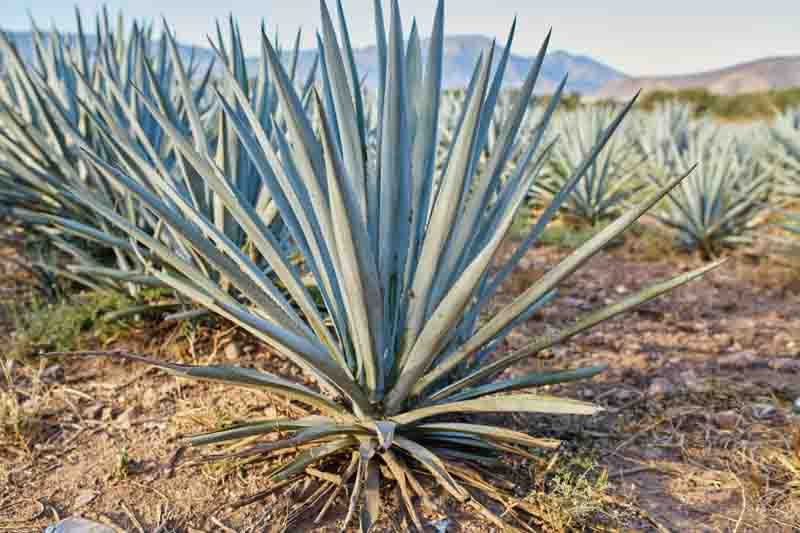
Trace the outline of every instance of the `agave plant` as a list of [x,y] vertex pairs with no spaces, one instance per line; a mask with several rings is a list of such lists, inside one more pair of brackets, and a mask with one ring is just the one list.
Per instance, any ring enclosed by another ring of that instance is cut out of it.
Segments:
[[[708,258],[716,257],[721,247],[749,241],[749,233],[759,221],[759,216],[765,211],[771,186],[772,173],[754,153],[741,146],[735,137],[721,137],[717,128],[703,127],[696,129],[689,137],[685,148],[682,152],[676,144],[672,145],[670,165],[666,173],[683,172],[696,167],[692,175],[668,195],[668,199],[654,215],[656,219],[677,232],[677,238],[680,245],[690,251],[699,250]],[[660,176],[656,171],[652,176],[657,183],[665,180],[663,170]]]
[[781,163],[783,172],[779,174],[777,182],[777,192],[790,201],[795,201],[800,198],[800,110],[790,108],[778,116],[770,129],[772,139],[776,141],[773,145],[772,155]]
[[777,225],[785,232],[786,236],[774,237],[769,239],[776,243],[779,251],[793,257],[800,257],[800,216],[794,213],[784,213],[782,222]]
[[[626,200],[643,187],[638,180],[637,172],[641,157],[623,135],[611,140],[587,169],[584,175],[561,208],[571,216],[592,226],[615,217],[622,211]],[[558,138],[550,164],[551,171],[546,178],[537,184],[542,197],[551,201],[556,197],[583,163],[614,118],[613,109],[605,107],[577,108],[579,109],[562,115]]]
[[[54,30],[46,36],[34,26],[35,65],[29,68],[8,36],[0,33],[0,49],[8,65],[7,75],[0,81],[0,115],[6,128],[0,133],[0,181],[4,186],[0,199],[16,218],[41,232],[46,242],[65,253],[73,262],[72,271],[63,271],[57,262],[40,266],[94,288],[96,283],[117,288],[125,287],[135,297],[139,287],[157,281],[145,276],[136,256],[108,223],[94,212],[92,206],[75,198],[79,191],[93,196],[95,201],[113,205],[125,216],[136,217],[135,213],[127,212],[125,199],[103,179],[90,178],[75,146],[87,146],[107,158],[112,157],[97,126],[99,120],[114,123],[125,119],[118,108],[99,118],[86,103],[88,96],[102,94],[110,98],[112,86],[98,75],[103,68],[115,87],[127,87],[128,94],[134,81],[142,83],[147,65],[163,91],[173,93],[174,68],[167,56],[166,40],[155,45],[150,28],[142,29],[135,21],[127,35],[121,18],[116,31],[111,30],[107,12],[97,16],[97,34],[92,44],[83,29],[80,13],[76,10],[78,32],[75,38],[65,36]],[[141,116],[135,123],[144,130],[152,132],[153,121]],[[195,90],[195,97],[201,98],[209,78],[210,69]],[[188,72],[191,76],[196,68],[190,64]],[[79,245],[73,238],[77,235],[83,239]],[[110,237],[103,242],[97,235]]]
[[[142,101],[147,100],[172,118],[174,126],[191,133],[193,145],[213,157],[248,202],[285,242],[286,235],[267,191],[211,90],[213,61],[200,74],[192,55],[188,63],[167,25],[158,42],[151,38],[152,29],[141,30],[135,22],[127,40],[121,28],[115,35],[101,31],[97,47],[90,53],[78,14],[79,28],[76,48],[66,44],[66,39],[54,31],[48,43],[57,43],[58,54],[47,56],[42,37],[37,35],[37,53],[44,65],[56,64],[55,69],[29,72],[8,39],[0,40],[14,67],[5,87],[23,86],[6,108],[22,133],[33,128],[52,133],[29,143],[35,157],[18,156],[15,151],[23,134],[6,137],[8,181],[14,198],[5,198],[13,206],[12,214],[46,233],[46,239],[72,257],[67,272],[52,264],[48,267],[67,277],[76,277],[86,285],[124,283],[134,296],[140,286],[161,282],[145,274],[139,255],[107,220],[97,214],[93,206],[100,201],[151,234],[159,229],[153,219],[130,208],[129,193],[112,185],[100,175],[88,178],[76,148],[90,150],[138,179],[142,185],[157,193],[151,180],[165,179],[241,248],[250,246],[243,234],[225,213],[225,209],[185,162]],[[230,94],[229,84],[236,83],[244,91],[267,132],[272,127],[278,99],[262,57],[259,77],[248,73],[237,24],[231,19],[227,46],[218,25],[216,44],[221,61],[234,73],[230,80],[215,84],[214,91]],[[91,255],[64,235],[90,240],[102,250]],[[298,60],[300,34],[289,60],[293,80]],[[23,120],[26,102],[37,102],[35,119]],[[303,86],[305,95],[310,94],[317,64],[313,65]],[[170,244],[178,253],[189,253],[176,236],[169,236]],[[64,154],[66,163],[51,164],[53,151]],[[107,15],[98,23],[98,28],[108,28]],[[21,113],[11,111],[11,103],[16,103]],[[104,257],[113,256],[113,267]]]
[[[312,108],[306,106],[271,43],[262,33],[262,47],[279,99],[286,130],[273,124],[274,143],[240,83],[230,83],[232,97],[220,96],[220,105],[272,197],[295,246],[303,254],[303,270],[296,266],[255,207],[249,204],[218,163],[151,100],[142,100],[190,169],[225,207],[274,274],[276,281],[166,179],[152,179],[155,192],[87,148],[84,153],[96,172],[130,194],[135,206],[185,245],[189,253],[182,256],[164,242],[165,230],[149,234],[105,205],[97,205],[98,213],[132,238],[151,275],[189,298],[230,319],[299,366],[317,381],[318,388],[301,385],[264,371],[226,366],[193,366],[165,363],[132,354],[116,355],[152,364],[180,376],[275,392],[317,410],[315,415],[297,419],[259,420],[188,438],[195,446],[224,445],[246,438],[262,440],[243,450],[214,456],[232,458],[273,457],[289,447],[300,453],[268,471],[273,489],[303,479],[309,466],[334,472],[343,483],[320,479],[308,506],[321,505],[320,520],[346,483],[352,485],[346,525],[364,500],[360,521],[365,531],[379,519],[381,479],[385,472],[394,480],[413,523],[423,529],[411,499],[417,494],[428,502],[429,490],[420,480],[419,467],[457,500],[471,503],[499,526],[504,523],[474,498],[486,485],[462,464],[508,452],[529,456],[528,448],[554,448],[559,442],[463,418],[467,413],[508,412],[591,415],[600,409],[588,403],[522,391],[543,385],[590,377],[603,370],[596,367],[502,378],[504,370],[597,324],[701,275],[715,264],[668,280],[577,319],[573,324],[503,355],[495,351],[509,332],[554,298],[558,285],[678,184],[680,177],[659,189],[647,202],[627,212],[484,321],[493,296],[594,161],[630,106],[618,115],[509,260],[492,267],[523,200],[552,146],[542,141],[559,98],[556,94],[512,174],[502,179],[542,65],[549,38],[544,41],[487,162],[478,166],[508,60],[513,31],[500,58],[491,47],[478,60],[444,161],[437,163],[443,58],[444,2],[439,0],[424,64],[415,33],[406,48],[398,2],[393,0],[387,32],[380,2],[374,1],[379,67],[377,132],[370,136],[346,19],[338,2],[338,34],[324,1],[319,51],[324,74]],[[301,278],[307,272],[322,298],[322,311]],[[488,491],[503,504],[511,503],[506,494]],[[198,269],[194,256],[202,256],[209,272]],[[231,82],[235,76],[228,63],[223,74]]]
[[688,104],[676,101],[667,101],[659,103],[651,112],[639,110],[628,131],[632,141],[638,144],[642,152],[649,157],[658,157],[658,155],[671,153],[673,144],[681,153],[686,149],[692,125],[692,107]]

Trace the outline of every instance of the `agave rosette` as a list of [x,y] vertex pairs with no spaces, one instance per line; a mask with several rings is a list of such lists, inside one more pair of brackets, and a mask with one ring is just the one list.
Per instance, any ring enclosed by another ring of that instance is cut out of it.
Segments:
[[[584,175],[563,205],[563,210],[570,215],[593,226],[615,217],[623,210],[626,201],[643,187],[637,175],[642,158],[637,152],[635,146],[623,134],[611,139],[586,170]],[[613,107],[584,107],[561,115],[558,131],[558,141],[554,148],[546,178],[537,183],[543,199],[551,200],[562,190],[602,137],[614,118]]]
[[778,116],[770,129],[771,137],[774,141],[771,152],[774,158],[780,163],[782,171],[777,178],[777,192],[782,195],[784,200],[795,202],[800,198],[800,109],[788,109]]
[[[546,39],[486,161],[479,166],[509,56],[513,30],[499,59],[491,47],[478,59],[447,152],[437,165],[445,6],[439,1],[424,63],[415,31],[406,47],[397,0],[392,2],[387,31],[380,2],[375,0],[375,13],[379,66],[376,129],[371,133],[343,9],[338,5],[338,32],[323,1],[319,48],[322,81],[311,107],[304,101],[270,41],[262,34],[262,47],[279,101],[281,127],[267,128],[240,83],[229,83],[232,95],[220,95],[220,105],[266,187],[295,246],[303,256],[302,270],[295,264],[271,228],[210,153],[196,147],[191,135],[172,124],[172,118],[147,99],[143,101],[187,166],[223,206],[270,269],[271,276],[204,213],[183,197],[168,179],[153,180],[154,191],[88,149],[85,156],[96,172],[130,193],[133,203],[183,244],[189,254],[179,254],[164,242],[165,231],[147,233],[105,205],[97,212],[131,237],[154,278],[241,326],[312,375],[319,387],[311,388],[264,371],[226,366],[186,366],[130,356],[182,376],[271,391],[316,409],[319,414],[295,420],[258,420],[188,439],[194,446],[223,445],[246,438],[264,437],[264,441],[224,457],[266,456],[293,447],[302,452],[269,471],[272,487],[303,477],[309,466],[335,471],[342,484],[321,478],[308,505],[325,502],[321,515],[340,492],[339,485],[352,482],[348,523],[362,500],[361,525],[366,530],[379,519],[381,478],[389,471],[416,526],[422,528],[411,497],[429,495],[419,478],[419,467],[459,501],[470,501],[499,525],[502,521],[472,498],[482,485],[459,464],[507,451],[527,456],[529,448],[558,446],[556,441],[479,423],[464,414],[498,412],[592,415],[600,409],[588,403],[520,390],[593,376],[603,368],[582,368],[555,373],[527,373],[513,379],[501,377],[510,366],[705,273],[713,264],[656,285],[577,319],[573,324],[501,356],[494,351],[510,331],[555,297],[558,285],[659,200],[682,179],[678,177],[655,192],[649,200],[626,213],[554,267],[511,302],[482,320],[495,293],[561,206],[620,123],[628,107],[611,122],[584,161],[511,256],[493,267],[513,220],[552,147],[543,140],[563,85],[544,113],[535,134],[519,147],[519,132],[547,48]],[[522,147],[524,154],[510,174],[504,176],[510,156]],[[310,276],[324,306],[321,310],[303,279]],[[223,74],[229,82],[236,76],[228,64]],[[207,273],[191,259],[202,256]]]
[[761,159],[757,151],[744,145],[734,136],[721,134],[719,129],[710,125],[698,127],[688,136],[685,146],[681,148],[675,140],[669,147],[669,162],[667,168],[653,171],[652,177],[658,184],[667,181],[666,175],[685,172],[694,169],[691,175],[670,193],[666,202],[654,213],[654,217],[662,223],[677,232],[677,239],[681,246],[690,251],[699,250],[708,258],[716,257],[722,247],[750,241],[750,232],[762,221],[760,217],[765,213],[772,184],[772,171]]

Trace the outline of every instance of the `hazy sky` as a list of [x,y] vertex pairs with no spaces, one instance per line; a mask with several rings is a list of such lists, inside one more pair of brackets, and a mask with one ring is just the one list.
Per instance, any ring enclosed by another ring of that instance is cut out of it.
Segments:
[[[800,54],[800,0],[761,0],[754,2],[739,0],[591,0],[501,0],[486,1],[450,0],[446,3],[446,33],[471,33],[504,36],[515,14],[520,17],[514,52],[532,55],[550,26],[555,30],[550,48],[589,55],[631,75],[679,74],[715,68],[767,56]],[[243,36],[251,52],[257,50],[258,27],[263,17],[271,31],[277,27],[286,43],[301,25],[305,32],[305,45],[310,46],[319,22],[318,0],[162,0],[111,0],[106,2],[112,14],[121,9],[126,16],[153,19],[164,15],[183,41],[204,45],[216,19],[225,17],[232,11],[239,19]],[[7,29],[28,29],[28,11],[42,27],[48,27],[52,21],[65,30],[75,29],[73,6],[77,3],[85,17],[92,16],[104,2],[97,0],[5,0],[0,26]],[[354,45],[359,46],[374,43],[372,0],[342,0],[348,17]],[[416,16],[423,35],[427,35],[434,9],[435,0],[400,0],[407,32],[412,16]]]

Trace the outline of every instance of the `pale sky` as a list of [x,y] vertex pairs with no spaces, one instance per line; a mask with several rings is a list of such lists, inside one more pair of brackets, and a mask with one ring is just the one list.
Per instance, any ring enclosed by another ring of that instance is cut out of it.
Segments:
[[[468,33],[504,37],[515,14],[520,18],[513,52],[530,56],[534,53],[550,26],[554,31],[550,49],[588,55],[630,75],[680,74],[717,68],[768,56],[800,54],[800,0],[761,0],[754,2],[739,0],[672,0],[668,1],[636,0],[558,0],[554,1],[508,0],[481,1],[469,0],[448,0],[446,4],[446,34]],[[151,0],[76,0],[6,0],[2,9],[1,28],[15,30],[29,29],[28,12],[32,14],[41,27],[49,28],[51,21],[67,32],[75,29],[73,6],[77,4],[87,20],[105,2],[113,15],[122,10],[126,17],[157,19],[163,14],[183,42],[206,45],[206,35],[213,31],[215,20],[226,17],[231,11],[239,19],[243,37],[251,53],[257,50],[259,24],[263,18],[271,32],[277,27],[287,45],[301,25],[305,33],[304,45],[310,47],[319,24],[318,0],[165,0],[158,2]],[[342,0],[350,25],[354,47],[374,43],[372,0]],[[409,30],[411,17],[416,16],[423,36],[428,33],[435,6],[435,0],[400,0],[405,32]],[[332,11],[336,1],[328,0]]]

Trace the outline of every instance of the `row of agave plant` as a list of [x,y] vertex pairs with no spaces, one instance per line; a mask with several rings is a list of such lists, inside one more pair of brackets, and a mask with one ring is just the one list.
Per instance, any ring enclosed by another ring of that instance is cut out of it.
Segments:
[[[380,0],[374,3],[379,70],[376,94],[364,94],[341,3],[337,3],[336,24],[323,1],[318,46],[318,77],[296,80],[297,53],[284,55],[262,31],[259,74],[248,73],[236,24],[230,22],[230,41],[212,40],[219,68],[199,73],[184,58],[169,28],[156,40],[150,27],[112,32],[105,16],[98,19],[97,46],[91,50],[81,29],[74,43],[57,33],[36,36],[37,65],[27,69],[8,37],[0,37],[8,73],[0,83],[3,125],[0,164],[3,204],[8,214],[38,230],[73,260],[64,272],[83,282],[136,292],[140,286],[158,285],[238,325],[302,368],[317,384],[313,388],[264,371],[230,366],[187,366],[120,352],[115,356],[145,362],[180,376],[273,392],[313,408],[315,415],[297,419],[256,420],[187,438],[193,446],[217,446],[216,459],[273,461],[266,480],[273,488],[307,479],[316,486],[305,503],[325,514],[346,484],[352,488],[345,525],[356,516],[365,531],[378,521],[382,480],[393,482],[414,525],[423,529],[412,499],[432,500],[420,472],[497,524],[529,528],[519,514],[527,508],[481,480],[466,464],[490,462],[506,452],[529,458],[531,448],[557,448],[558,441],[481,423],[467,414],[490,412],[591,415],[600,409],[592,404],[531,391],[541,386],[592,377],[604,369],[596,367],[547,372],[522,371],[512,378],[505,372],[534,355],[706,273],[720,263],[714,262],[577,317],[572,323],[510,351],[499,350],[509,333],[558,297],[559,286],[652,207],[679,202],[701,186],[713,191],[702,220],[714,218],[728,189],[709,169],[687,178],[690,155],[711,150],[704,137],[693,133],[659,148],[671,166],[648,183],[631,188],[609,178],[636,172],[642,157],[613,136],[634,103],[576,125],[560,143],[555,112],[564,82],[544,108],[530,106],[549,40],[547,36],[520,89],[511,97],[500,92],[516,26],[501,51],[493,46],[480,57],[461,101],[443,95],[444,2],[439,0],[426,53],[415,26],[405,35],[397,0],[391,0],[387,26]],[[612,212],[616,218],[502,307],[493,306],[494,296],[561,209],[575,210],[597,221]],[[535,186],[551,197],[510,256],[499,252],[512,233],[512,224]],[[481,491],[508,510],[501,518],[482,504]],[[336,474],[306,478],[310,466]],[[249,447],[232,452],[225,446],[245,440]],[[634,189],[641,202],[622,209]],[[299,450],[286,460],[285,449]]]
[[[648,183],[665,183],[672,175],[694,169],[689,177],[653,210],[652,216],[675,234],[676,244],[683,250],[698,251],[707,258],[715,258],[726,248],[742,243],[752,243],[754,236],[775,226],[769,221],[786,219],[783,228],[790,229],[793,215],[785,210],[800,199],[800,123],[793,109],[779,116],[774,122],[749,125],[724,125],[707,118],[693,118],[693,111],[687,104],[667,103],[652,112],[636,111],[616,138],[617,145],[607,148],[586,174],[583,184],[575,189],[563,209],[585,223],[594,225],[617,217]],[[562,126],[558,131],[559,137],[569,141],[558,146],[550,170],[537,191],[545,198],[551,198],[588,144],[609,121],[613,110],[601,105],[562,114]]]
[[[743,125],[721,125],[710,119],[694,118],[692,110],[687,104],[665,103],[652,112],[634,110],[628,120],[587,168],[581,180],[566,199],[561,210],[571,222],[599,227],[618,216],[641,197],[640,193],[653,183],[664,184],[673,176],[693,170],[688,178],[655,207],[652,216],[674,234],[676,243],[684,251],[698,251],[707,258],[717,257],[724,248],[751,242],[755,233],[788,203],[796,202],[800,195],[800,128],[795,110],[784,113],[773,124]],[[555,198],[583,162],[620,108],[608,105],[595,105],[557,113],[549,138],[557,139],[548,161],[530,194],[533,203],[544,207]],[[537,124],[530,121],[520,135],[529,136],[535,133]],[[529,114],[535,117],[543,112],[539,106]],[[505,102],[501,116],[511,105]]]
[[[184,53],[165,22],[160,38],[153,38],[154,28],[134,22],[128,30],[121,21],[112,30],[106,10],[96,18],[96,35],[85,34],[80,13],[76,11],[78,29],[76,37],[55,31],[45,34],[33,24],[35,63],[30,69],[9,37],[0,32],[0,52],[7,71],[0,81],[0,207],[40,236],[50,250],[61,253],[54,260],[38,262],[35,266],[88,287],[121,290],[135,298],[143,287],[164,284],[149,273],[142,256],[125,233],[100,214],[97,206],[107,206],[140,230],[152,236],[160,235],[167,246],[207,274],[213,271],[202,256],[193,255],[183,242],[156,218],[134,206],[130,193],[91,169],[80,151],[89,151],[135,176],[140,184],[155,194],[165,195],[155,182],[168,179],[177,194],[210,220],[219,231],[241,248],[249,243],[212,190],[185,160],[171,138],[150,110],[153,106],[169,117],[173,126],[183,133],[224,172],[227,180],[258,212],[285,246],[288,235],[270,194],[221,105],[218,94],[231,96],[233,84],[243,91],[268,136],[278,136],[277,91],[268,74],[266,58],[262,56],[258,73],[248,72],[237,23],[231,18],[227,43],[218,24],[216,42],[217,60],[234,74],[226,79],[215,79],[213,61],[201,70],[192,54]],[[317,65],[302,85],[303,100],[309,105]],[[293,76],[296,71],[300,35],[292,54],[283,56]],[[253,257],[264,267],[264,258]]]

